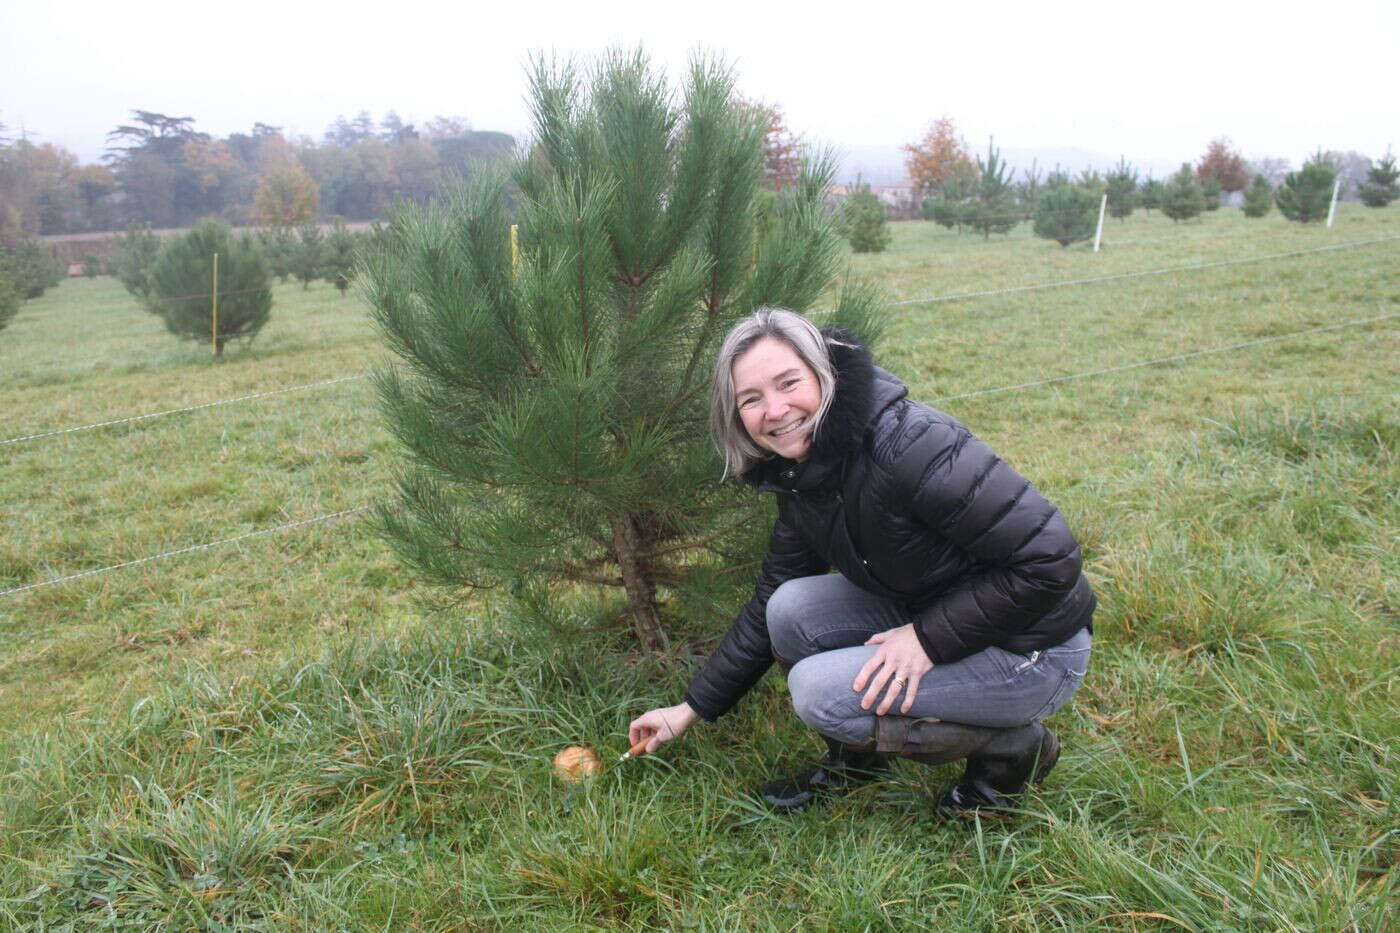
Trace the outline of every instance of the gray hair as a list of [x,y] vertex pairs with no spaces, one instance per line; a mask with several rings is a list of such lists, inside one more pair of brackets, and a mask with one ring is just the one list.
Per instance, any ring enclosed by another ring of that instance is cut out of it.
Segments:
[[787,344],[816,375],[819,385],[821,402],[810,426],[813,437],[819,429],[835,395],[836,377],[829,354],[827,340],[813,323],[798,313],[783,308],[761,307],[734,325],[723,341],[715,365],[710,411],[710,427],[712,438],[724,461],[724,478],[733,473],[742,474],[759,462],[774,455],[753,443],[739,416],[732,368],[736,360],[763,338],[774,338]]

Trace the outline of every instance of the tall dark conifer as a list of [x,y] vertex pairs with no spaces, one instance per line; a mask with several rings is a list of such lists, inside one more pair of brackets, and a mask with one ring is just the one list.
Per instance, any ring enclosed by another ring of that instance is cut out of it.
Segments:
[[[398,480],[398,507],[380,510],[381,525],[408,564],[449,588],[498,587],[539,595],[553,582],[602,584],[624,588],[636,637],[649,648],[665,643],[658,590],[684,587],[698,575],[749,560],[757,499],[718,482],[720,465],[705,432],[710,372],[719,340],[736,319],[765,304],[810,311],[836,275],[844,251],[823,197],[835,167],[829,156],[804,165],[796,184],[778,196],[768,233],[756,237],[754,201],[762,173],[764,126],[736,103],[730,69],[709,60],[695,60],[678,94],[640,52],[612,51],[590,71],[537,61],[530,76],[535,141],[509,177],[480,171],[429,209],[405,208],[365,261],[361,278],[375,318],[403,365],[380,372],[377,382],[388,424],[409,455]],[[867,288],[852,288],[838,298],[835,319],[868,335],[875,301]],[[508,227],[519,223],[519,261],[514,264]]]

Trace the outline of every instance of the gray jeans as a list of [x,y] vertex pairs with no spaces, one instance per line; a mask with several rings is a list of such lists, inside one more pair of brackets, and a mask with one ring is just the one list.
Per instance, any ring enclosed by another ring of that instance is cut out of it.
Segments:
[[[873,711],[860,709],[862,695],[851,687],[858,673],[878,648],[863,644],[871,635],[913,622],[913,615],[892,601],[863,590],[837,573],[793,579],[778,587],[767,603],[766,620],[774,652],[783,661],[795,662],[787,677],[795,711],[802,721],[826,737],[861,746],[874,738],[877,718]],[[1083,628],[1060,645],[1021,655],[992,646],[950,664],[938,664],[922,678],[910,711],[901,714],[902,697],[887,714],[993,727],[1015,727],[1045,718],[1067,702],[1083,680],[1090,652],[1091,637]]]

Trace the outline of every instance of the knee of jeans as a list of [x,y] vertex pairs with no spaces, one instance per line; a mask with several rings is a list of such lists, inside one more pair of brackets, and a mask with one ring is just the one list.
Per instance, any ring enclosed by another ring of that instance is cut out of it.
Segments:
[[850,718],[841,714],[839,710],[840,691],[844,685],[831,682],[830,668],[813,659],[797,663],[788,674],[788,683],[795,711],[802,722],[825,737],[853,745],[861,745],[873,739],[871,716],[866,715]]
[[771,595],[766,605],[765,618],[773,653],[779,658],[789,663],[799,660],[809,653],[804,644],[804,639],[800,631],[800,624],[802,620],[801,601],[798,595],[798,580],[790,580],[780,585]]
[[825,682],[818,676],[821,672],[821,665],[805,661],[796,663],[788,674],[788,685],[795,713],[806,725],[820,732],[827,733],[835,723],[830,714],[829,704],[830,684]]

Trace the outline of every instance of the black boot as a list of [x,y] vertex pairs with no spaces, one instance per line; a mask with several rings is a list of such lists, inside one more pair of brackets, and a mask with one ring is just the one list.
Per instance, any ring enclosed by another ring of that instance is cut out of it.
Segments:
[[882,717],[878,724],[877,747],[880,751],[930,764],[941,764],[966,758],[968,763],[963,777],[941,796],[937,809],[946,816],[959,815],[979,810],[1002,811],[1015,809],[1015,800],[1030,783],[1040,783],[1053,767],[1059,756],[1059,744],[1054,734],[1038,722],[1006,729],[896,717]]
[[963,777],[939,798],[938,810],[945,816],[965,815],[977,811],[1006,812],[1016,809],[1018,798],[1030,784],[1039,785],[1059,760],[1060,749],[1058,739],[1052,731],[1039,722],[1014,730],[1009,730],[969,758]]
[[795,776],[769,783],[762,788],[761,795],[769,805],[781,811],[794,811],[805,807],[820,798],[833,795],[875,779],[888,769],[888,760],[870,746],[860,747],[852,746],[827,738],[828,754],[811,768]]

